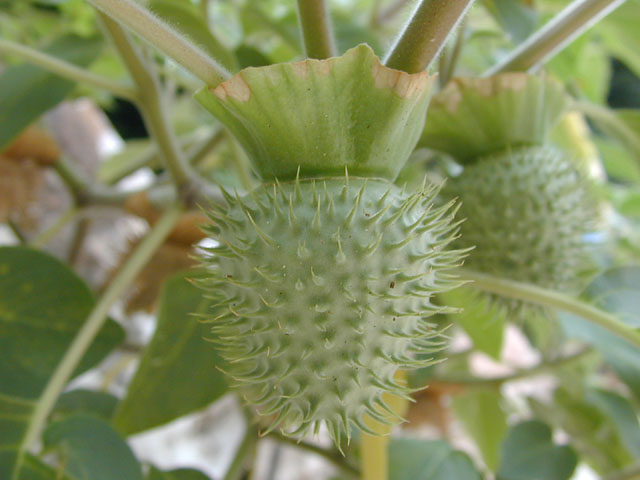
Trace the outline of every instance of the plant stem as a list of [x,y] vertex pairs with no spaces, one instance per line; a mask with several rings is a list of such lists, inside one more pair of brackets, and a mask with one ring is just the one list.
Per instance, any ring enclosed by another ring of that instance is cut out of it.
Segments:
[[552,360],[543,362],[531,368],[519,370],[512,374],[491,378],[481,378],[469,376],[461,376],[457,377],[453,376],[441,377],[434,376],[429,379],[429,383],[452,384],[459,384],[479,386],[488,386],[498,388],[505,383],[535,376],[571,363],[582,358],[594,350],[590,347],[586,347],[576,352],[569,355]]
[[28,447],[36,441],[48,416],[53,408],[58,397],[71,377],[74,371],[107,319],[107,315],[112,305],[129,286],[137,274],[146,264],[156,250],[163,242],[175,224],[182,211],[181,207],[175,206],[167,210],[142,241],[136,248],[130,257],[101,296],[54,371],[37,403],[28,425],[22,445]]
[[164,103],[164,99],[158,79],[149,62],[145,61],[140,52],[133,43],[131,38],[119,24],[108,16],[102,14],[102,20],[138,88],[139,94],[139,103],[145,122],[163,157],[165,165],[171,173],[172,179],[176,186],[179,196],[188,193],[191,177],[188,167],[170,124]]
[[34,49],[11,41],[0,39],[0,52],[18,55],[25,60],[50,72],[70,80],[80,83],[84,83],[109,92],[115,96],[133,101],[137,98],[135,89],[129,86],[112,81],[77,66],[71,63],[57,58]]
[[80,210],[74,205],[62,214],[53,225],[42,232],[32,240],[30,241],[29,245],[34,248],[41,248],[50,242],[68,223],[74,219],[76,215]]
[[388,434],[388,428],[376,421],[366,418],[365,421],[368,427],[380,433],[377,437],[366,433],[362,433],[361,438],[360,450],[361,456],[360,460],[361,466],[361,480],[388,480],[388,451],[387,453],[389,439]]
[[244,437],[236,452],[231,464],[224,477],[224,480],[237,480],[241,479],[244,470],[247,463],[247,458],[255,451],[257,440],[257,432],[249,425],[247,425]]
[[298,441],[274,431],[268,434],[268,436],[280,442],[288,444],[298,448],[306,450],[321,456],[350,476],[357,478],[360,474],[358,469],[346,461],[344,457],[334,450],[329,450],[304,441]]
[[591,26],[626,1],[624,0],[575,0],[521,44],[502,61],[487,71],[483,76],[489,76],[508,71],[530,71],[542,65],[569,44]]
[[422,0],[418,5],[404,31],[400,34],[393,47],[387,55],[384,63],[389,67],[411,73],[416,73],[425,70],[439,54],[449,34],[463,17],[474,0]]
[[216,86],[231,76],[229,72],[201,49],[197,47],[170,26],[143,7],[131,0],[88,0],[93,5],[127,27],[171,58],[209,86]]
[[439,76],[438,80],[441,88],[444,88],[455,74],[457,64],[464,44],[466,29],[466,17],[461,20],[454,43],[447,55],[442,55],[441,57],[444,61],[443,68],[439,68]]
[[484,274],[465,270],[460,275],[462,280],[472,280],[471,286],[481,290],[511,298],[525,301],[566,311],[586,319],[595,324],[599,325],[640,348],[640,333],[627,325],[614,316],[591,305],[558,292],[542,288],[534,285],[494,277]]
[[27,239],[18,224],[10,218],[6,220],[6,223],[9,228],[18,241],[21,246],[27,244]]
[[325,0],[297,0],[299,21],[302,34],[305,52],[306,56],[310,58],[323,59],[331,57],[336,55],[335,40],[334,42],[331,23],[327,6]]

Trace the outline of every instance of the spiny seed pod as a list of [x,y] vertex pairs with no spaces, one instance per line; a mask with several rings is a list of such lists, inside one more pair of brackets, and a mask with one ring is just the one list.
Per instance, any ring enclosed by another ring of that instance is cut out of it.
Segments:
[[264,415],[273,416],[268,430],[279,427],[284,433],[300,436],[325,424],[338,448],[354,426],[367,431],[365,416],[391,423],[394,414],[382,399],[385,393],[407,396],[408,390],[393,379],[398,370],[428,365],[428,355],[441,344],[428,317],[445,309],[431,303],[435,294],[458,285],[451,274],[462,254],[445,248],[456,234],[451,205],[438,207],[433,203],[437,188],[430,186],[410,194],[392,184],[421,134],[433,81],[426,72],[411,74],[383,67],[368,46],[360,45],[340,57],[245,69],[217,87],[202,89],[195,97],[235,135],[247,152],[264,183],[246,196],[225,194],[226,205],[212,208],[213,226],[206,230],[219,244],[203,258],[210,275],[201,284],[217,302],[211,315],[213,338],[229,365],[228,370],[241,394]]
[[450,272],[462,258],[460,252],[444,249],[456,234],[451,204],[436,208],[433,201],[437,188],[431,187],[410,194],[385,181],[348,178],[315,180],[263,185],[246,197],[226,195],[227,206],[210,213],[215,225],[206,229],[220,244],[205,259],[210,275],[203,286],[217,302],[211,329],[240,391],[264,415],[277,414],[271,428],[281,427],[287,434],[302,435],[325,422],[336,445],[349,436],[351,425],[368,431],[363,421],[364,414],[388,423],[387,414],[394,414],[381,398],[384,391],[405,397],[410,390],[394,381],[396,370],[428,365],[431,361],[423,355],[439,347],[438,333],[426,318],[445,309],[431,303],[435,294],[457,285]]
[[[466,166],[462,174],[449,180],[443,191],[443,199],[458,197],[462,203],[458,218],[465,218],[460,237],[454,244],[456,248],[476,247],[466,260],[466,266],[475,270],[563,291],[576,290],[578,274],[586,267],[586,247],[584,236],[592,229],[595,209],[585,176],[564,153],[552,147],[523,147],[483,157]],[[505,300],[512,311],[521,309],[521,302]]]

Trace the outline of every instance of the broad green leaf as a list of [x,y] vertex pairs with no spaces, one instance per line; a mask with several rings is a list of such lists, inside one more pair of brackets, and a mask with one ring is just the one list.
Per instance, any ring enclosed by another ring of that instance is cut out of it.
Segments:
[[615,314],[626,323],[634,327],[640,327],[640,267],[636,266],[624,267],[609,270],[597,276],[590,284],[587,288],[584,293],[588,298],[602,309]]
[[633,409],[629,402],[623,397],[615,393],[609,391],[597,389],[588,390],[586,397],[587,402],[593,405],[606,415],[616,426],[621,439],[631,455],[636,458],[640,458],[640,427],[637,414]]
[[605,360],[631,389],[636,397],[640,398],[640,361],[640,351],[637,347],[601,326],[588,322],[581,318],[567,313],[560,313],[558,317],[564,330],[568,336],[582,340],[594,346],[603,356]]
[[593,140],[599,151],[608,178],[618,182],[622,182],[627,184],[632,182],[636,184],[640,183],[640,165],[629,151],[622,145],[618,142],[601,136],[595,136]]
[[[0,247],[0,351],[2,355],[0,362],[0,450],[4,453],[0,459],[0,478],[16,480],[21,478],[23,465],[16,463],[26,447],[22,442],[35,406],[48,380],[94,305],[94,299],[86,284],[71,270],[56,259],[44,253],[22,247]],[[75,374],[85,371],[98,363],[123,339],[123,331],[115,322],[109,321],[103,328],[81,362]]]
[[564,388],[558,388],[555,393],[551,404],[545,404],[534,399],[529,399],[529,404],[537,417],[561,429],[569,435],[571,444],[580,455],[581,460],[587,463],[598,472],[603,474],[621,469],[632,460],[621,441],[616,428],[612,421],[593,405],[585,402],[582,389],[572,392]]
[[538,17],[537,13],[523,2],[518,0],[485,0],[484,4],[491,14],[509,35],[514,44],[520,43],[534,31],[537,25]]
[[509,430],[502,447],[501,462],[497,476],[497,480],[568,480],[572,475],[577,464],[577,456],[570,446],[559,446],[553,443],[551,429],[545,424],[536,420],[519,423]]
[[150,10],[168,22],[188,37],[195,43],[203,48],[225,67],[231,71],[235,71],[239,68],[234,55],[214,36],[207,25],[206,21],[195,6],[188,1],[180,0],[152,0],[149,5]]
[[144,480],[209,480],[209,477],[197,470],[191,469],[179,469],[168,471],[161,471],[152,466]]
[[389,478],[395,480],[481,480],[481,476],[471,460],[465,453],[455,450],[446,442],[441,440],[431,441],[406,438],[393,438],[389,446]]
[[465,429],[478,446],[485,462],[490,470],[495,471],[498,467],[500,460],[500,447],[507,430],[506,416],[500,405],[501,395],[494,390],[482,389],[475,389],[453,398],[453,407],[457,417],[462,423]]
[[499,361],[502,348],[504,327],[506,319],[505,314],[497,303],[489,301],[489,297],[469,288],[462,287],[440,295],[445,305],[462,308],[461,312],[451,316],[452,322],[461,326],[473,342],[474,348],[489,355]]
[[635,0],[631,0],[624,3],[608,16],[596,27],[596,31],[601,37],[611,54],[621,60],[638,76],[640,76],[640,51],[637,47],[640,43],[640,29],[637,28],[640,23],[640,2]]
[[51,424],[45,431],[43,435],[44,448],[48,451],[55,451],[69,476],[75,480],[143,480],[141,467],[127,444],[109,424],[104,421],[90,415],[78,414]]
[[[0,75],[0,151],[5,146],[26,127],[32,123],[42,114],[53,107],[65,98],[74,89],[74,82],[62,78],[33,65],[24,64],[7,67]],[[69,35],[57,39],[42,51],[48,54],[73,63],[80,66],[87,66],[97,57],[101,50],[102,42],[98,37],[90,39]]]
[[[73,480],[62,472],[53,468],[36,457],[28,454],[24,457],[19,480]],[[4,456],[7,452],[0,451],[0,478],[8,480],[10,473],[3,470],[3,465],[7,465],[9,463]]]
[[141,360],[140,365],[129,387],[127,394],[118,406],[112,422],[121,433],[133,434],[162,424],[206,406],[227,392],[226,378],[218,369],[222,362],[213,345],[202,338],[208,336],[208,327],[192,315],[205,313],[211,301],[203,298],[202,291],[187,281],[184,275],[177,275],[167,281],[161,293],[157,329]]
[[114,395],[104,392],[80,389],[76,389],[65,393],[59,398],[51,415],[56,419],[79,413],[90,414],[109,421],[113,415],[118,399]]

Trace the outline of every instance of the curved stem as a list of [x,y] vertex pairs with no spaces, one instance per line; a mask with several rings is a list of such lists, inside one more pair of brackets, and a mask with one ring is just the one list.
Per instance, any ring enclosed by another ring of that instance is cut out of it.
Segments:
[[236,452],[231,464],[228,469],[224,477],[224,480],[238,480],[241,478],[246,465],[248,457],[255,451],[258,436],[256,431],[249,425],[247,425],[244,437]]
[[102,20],[123,60],[137,85],[139,93],[139,104],[146,123],[164,158],[165,165],[171,173],[172,179],[176,186],[180,195],[184,193],[191,182],[191,175],[186,161],[169,122],[158,78],[153,71],[151,64],[144,59],[132,41],[130,37],[118,23],[102,13]]
[[298,448],[303,449],[321,456],[337,467],[352,478],[357,478],[360,473],[358,469],[346,461],[345,458],[336,451],[323,448],[313,444],[303,441],[297,441],[296,439],[288,437],[274,431],[267,436],[280,442],[288,444]]
[[77,66],[71,63],[41,52],[32,48],[7,40],[0,39],[0,52],[18,55],[25,60],[50,72],[65,78],[79,83],[83,83],[109,92],[115,96],[133,101],[136,101],[136,93],[135,89],[129,86],[115,82],[109,80]]
[[27,447],[33,444],[38,437],[47,418],[54,406],[57,399],[89,347],[107,319],[108,312],[113,304],[130,284],[138,273],[146,264],[156,250],[164,241],[178,219],[182,211],[180,207],[174,206],[165,213],[136,248],[128,260],[114,278],[96,304],[54,371],[37,403],[28,425],[22,444]]
[[575,0],[521,44],[501,62],[485,72],[484,76],[489,76],[508,71],[528,71],[542,65],[565,47],[592,25],[624,3],[627,0]]
[[131,0],[87,0],[108,15],[129,28],[134,32],[167,55],[209,86],[216,86],[231,76],[229,72],[201,49],[197,47],[170,26],[143,7]]
[[422,0],[418,5],[405,29],[400,35],[385,59],[385,66],[411,73],[416,73],[425,70],[439,54],[446,41],[449,34],[463,17],[474,0]]
[[78,207],[74,205],[64,212],[53,225],[42,232],[29,242],[29,245],[34,248],[41,248],[47,244],[70,222],[74,219],[76,215],[80,211]]
[[614,316],[591,305],[558,292],[541,288],[537,286],[505,279],[497,278],[481,273],[464,270],[460,275],[461,279],[472,281],[471,286],[487,292],[558,309],[574,314],[603,327],[631,343],[640,349],[640,333],[627,325]]
[[322,59],[328,58],[336,55],[336,49],[328,9],[325,0],[297,0],[299,21],[306,55],[309,58]]
[[633,129],[617,116],[614,110],[586,101],[578,101],[573,104],[575,108],[587,116],[601,128],[607,135],[618,137],[626,144],[636,151],[640,151],[640,133]]

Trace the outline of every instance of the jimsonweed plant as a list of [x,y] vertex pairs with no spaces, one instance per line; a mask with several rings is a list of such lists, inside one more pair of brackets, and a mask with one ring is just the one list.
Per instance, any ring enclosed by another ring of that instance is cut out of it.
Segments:
[[[640,433],[637,416],[640,335],[636,304],[640,274],[637,265],[640,114],[628,93],[616,94],[621,71],[639,85],[638,0],[512,1],[491,0],[345,1],[74,0],[0,1],[0,220],[15,243],[0,248],[0,479],[290,479],[275,459],[265,464],[266,438],[313,452],[334,465],[339,479],[577,479],[588,470],[610,480],[637,477]],[[206,408],[222,397],[234,397],[237,429],[223,432],[216,421],[206,432],[237,439],[230,462],[207,458],[186,468],[176,452],[144,454],[139,439],[126,438]],[[127,140],[123,151],[81,172],[89,154],[75,154],[84,135],[65,132],[59,108],[37,119],[70,95],[89,97],[128,136],[133,128],[143,128],[144,140]],[[52,224],[39,211],[52,169],[69,207]],[[99,214],[106,211],[143,218],[148,233],[131,243]],[[114,267],[90,256],[118,239],[125,244]],[[483,357],[501,363],[508,373],[498,376],[479,371]],[[155,333],[142,340],[135,324],[142,310]],[[333,470],[307,472],[293,465],[296,477],[329,478]],[[534,387],[514,397],[505,385],[518,381]],[[547,387],[533,383],[541,373],[553,380]],[[127,187],[143,175],[150,180],[139,188]],[[423,426],[427,437],[408,429]]]

